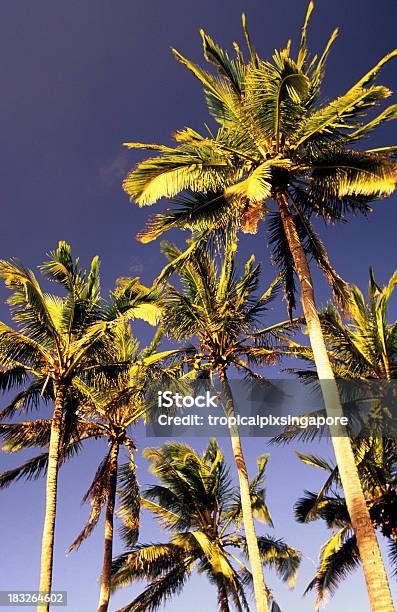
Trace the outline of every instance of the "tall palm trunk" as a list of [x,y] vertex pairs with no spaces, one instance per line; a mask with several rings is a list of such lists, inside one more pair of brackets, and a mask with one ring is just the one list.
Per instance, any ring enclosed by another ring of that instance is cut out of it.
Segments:
[[[40,592],[44,594],[51,592],[52,582],[54,539],[56,515],[57,495],[57,488],[59,461],[59,451],[62,425],[63,407],[65,388],[63,385],[55,385],[55,399],[50,438],[46,486],[45,517],[42,538],[41,567],[40,576]],[[48,612],[49,608],[49,603],[45,603],[37,607],[39,612]]]
[[103,565],[101,579],[101,587],[98,608],[98,612],[107,612],[110,598],[111,572],[113,545],[114,517],[116,495],[117,483],[117,471],[118,465],[119,443],[115,441],[111,447],[110,456],[109,487],[105,519],[105,535],[104,548]]
[[[331,427],[333,446],[352,526],[354,530],[363,567],[372,612],[394,612],[394,608],[387,577],[376,536],[361,486],[350,440],[344,427],[339,425]],[[328,356],[316,307],[311,275],[307,260],[285,194],[279,192],[276,197],[284,229],[301,287],[301,301],[317,371],[320,382],[327,415],[334,417],[342,417],[343,413],[337,386]]]
[[[263,568],[260,556],[252,510],[249,482],[248,474],[241,443],[238,427],[236,426],[231,428],[231,442],[239,479],[242,513],[249,558],[253,577],[253,581],[256,605],[257,612],[269,612],[267,591],[264,580]],[[218,367],[218,373],[225,401],[227,416],[235,416],[234,403],[232,391],[224,368]]]
[[219,584],[218,587],[218,593],[219,611],[222,612],[230,612],[226,588],[225,588],[224,584]]

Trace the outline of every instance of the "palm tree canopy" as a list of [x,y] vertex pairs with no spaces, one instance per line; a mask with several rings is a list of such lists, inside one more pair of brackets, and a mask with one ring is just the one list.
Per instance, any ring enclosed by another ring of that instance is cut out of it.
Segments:
[[163,314],[163,325],[167,334],[178,342],[197,338],[197,342],[193,341],[196,349],[190,361],[196,369],[215,371],[218,366],[234,366],[245,374],[255,377],[260,376],[252,370],[256,366],[275,362],[277,358],[277,344],[294,329],[294,324],[286,321],[265,328],[261,326],[263,315],[280,287],[279,278],[261,295],[257,294],[261,269],[252,256],[247,262],[242,272],[238,273],[235,262],[237,246],[236,242],[231,239],[226,242],[223,252],[210,253],[205,249],[196,250],[184,261],[179,260],[181,254],[178,248],[168,243],[163,245],[163,249],[172,264],[178,260],[179,264],[175,271],[181,287],[169,285],[165,294]]
[[[342,315],[335,305],[330,303],[320,313],[321,324],[332,368],[336,377],[341,381],[340,391],[352,421],[352,436],[355,428],[361,429],[361,435],[369,433],[368,425],[373,432],[378,426],[383,434],[389,436],[391,432],[395,432],[395,395],[394,382],[397,377],[397,321],[390,321],[389,310],[389,303],[397,283],[397,272],[393,273],[386,285],[382,287],[376,282],[372,268],[369,275],[368,296],[367,301],[358,286],[352,285]],[[305,369],[289,368],[288,371],[298,376],[303,381],[316,386],[318,379],[316,371],[310,367],[314,362],[313,352],[311,348],[288,339],[287,355],[296,357],[309,364]],[[310,440],[320,433],[318,428],[309,426],[306,430],[292,426],[272,440],[276,442],[288,442],[295,438]],[[354,394],[359,398],[372,402],[367,416],[358,410],[359,403],[354,401]],[[360,381],[356,387],[342,381]],[[386,381],[378,386],[377,381]],[[371,385],[372,380],[376,385]]]
[[[324,336],[328,346],[332,365],[336,376],[342,378],[366,380],[370,379],[391,380],[397,378],[397,321],[390,322],[388,307],[397,283],[397,271],[393,273],[387,284],[383,287],[378,286],[371,268],[367,301],[357,286],[351,286],[350,300],[346,303],[345,316],[341,315],[333,305],[329,305],[321,314],[321,319]],[[309,362],[312,356],[310,349],[292,344],[292,351]]]
[[262,59],[252,45],[243,15],[243,26],[249,53],[247,59],[235,42],[233,58],[205,32],[201,31],[205,59],[210,65],[210,71],[194,64],[174,49],[174,55],[203,85],[209,112],[220,127],[203,135],[188,127],[175,133],[175,147],[129,142],[126,147],[157,151],[157,156],[141,161],[124,180],[124,190],[140,205],[152,204],[162,197],[175,198],[175,205],[166,213],[155,216],[139,238],[144,242],[154,239],[173,226],[201,233],[221,229],[230,224],[255,234],[259,221],[266,216],[268,220],[269,240],[275,262],[283,272],[291,309],[295,306],[293,262],[279,212],[271,210],[270,201],[281,192],[288,197],[291,213],[307,255],[314,258],[333,286],[337,295],[342,298],[347,288],[330,264],[323,246],[311,223],[311,216],[316,215],[328,221],[342,220],[348,212],[370,212],[369,202],[391,194],[395,187],[395,146],[366,150],[354,148],[357,142],[370,136],[375,128],[397,117],[397,104],[388,105],[375,117],[365,118],[391,95],[391,89],[375,83],[381,68],[397,56],[397,49],[386,55],[348,90],[336,99],[324,104],[320,95],[327,58],[339,31],[333,32],[322,53],[313,56],[307,49],[307,29],[313,6],[310,2],[296,58],[292,56],[291,45],[275,52],[270,60]]
[[[299,459],[309,465],[326,472],[327,478],[321,490],[316,493],[306,491],[304,495],[295,505],[295,514],[298,521],[304,523],[322,519],[333,534],[321,548],[319,564],[314,578],[310,583],[306,591],[315,590],[317,594],[317,603],[319,607],[329,595],[334,593],[341,581],[351,573],[361,563],[354,533],[350,521],[345,500],[341,492],[338,468],[324,459],[316,456],[298,453]],[[375,437],[362,439],[354,445],[354,453],[361,481],[373,524],[377,527],[388,542],[390,563],[397,571],[397,532],[396,511],[397,507],[396,480],[396,458],[394,441]]]
[[127,364],[116,384],[107,387],[99,386],[90,387],[79,382],[79,390],[83,398],[79,408],[79,416],[87,429],[94,428],[95,436],[105,438],[110,446],[110,450],[98,467],[92,483],[82,501],[91,503],[92,510],[86,525],[68,550],[75,550],[89,536],[96,525],[110,492],[111,451],[114,444],[126,446],[129,454],[129,462],[117,465],[119,505],[118,512],[124,523],[123,531],[125,540],[132,546],[136,543],[139,532],[140,494],[136,473],[134,453],[137,450],[133,438],[133,429],[141,419],[145,419],[146,409],[146,391],[151,384],[164,378],[168,380],[180,374],[180,363],[172,359],[180,353],[179,349],[157,351],[163,335],[161,328],[157,330],[151,343],[142,349],[132,335],[130,326],[126,323],[118,329],[117,353],[115,357],[121,363]]
[[140,284],[139,279],[123,280],[112,294],[107,302],[103,300],[100,289],[99,260],[95,256],[88,272],[80,268],[78,259],[73,259],[70,247],[66,242],[60,242],[56,251],[50,252],[50,259],[41,266],[40,270],[46,280],[56,284],[59,290],[58,294],[45,293],[33,272],[25,267],[19,260],[0,261],[0,276],[11,291],[11,295],[8,300],[15,328],[0,322],[0,390],[5,391],[15,388],[20,390],[9,405],[2,411],[2,418],[13,415],[16,409],[29,409],[38,406],[41,397],[51,399],[55,395],[50,383],[69,385],[78,377],[88,380],[94,378],[114,376],[123,366],[113,360],[113,350],[116,326],[126,318],[141,317],[153,324],[159,315],[158,291],[148,290]]
[[[239,493],[233,484],[222,453],[215,440],[211,440],[207,449],[201,456],[184,443],[169,442],[159,449],[146,449],[145,454],[151,465],[151,469],[160,482],[148,488],[143,494],[142,505],[154,514],[160,524],[170,535],[168,543],[139,545],[116,558],[113,565],[113,587],[117,588],[127,585],[137,579],[145,579],[150,582],[146,590],[122,610],[157,610],[166,600],[180,591],[195,568],[206,576],[213,584],[226,590],[228,599],[234,604],[237,610],[249,610],[245,587],[251,583],[252,578],[245,564],[247,554],[245,539],[241,531],[241,509]],[[300,560],[300,553],[280,540],[267,536],[259,538],[259,545],[264,563],[274,568],[281,578],[292,585]],[[271,518],[266,505],[263,481],[267,460],[265,456],[258,460],[258,474],[251,484],[251,491],[254,514],[270,526]]]
[[[141,348],[133,336],[129,324],[123,320],[114,331],[114,340],[112,356],[113,363],[122,364],[122,368],[115,379],[92,378],[90,385],[80,379],[75,379],[73,387],[66,398],[65,415],[60,452],[60,464],[71,458],[81,451],[84,443],[90,439],[105,439],[111,447],[114,443],[126,446],[129,452],[129,461],[119,466],[120,498],[119,511],[129,526],[129,537],[133,538],[132,525],[136,528],[135,542],[138,534],[139,516],[139,487],[136,479],[134,457],[135,445],[132,437],[132,427],[145,416],[145,395],[147,386],[163,377],[168,380],[179,374],[180,364],[172,360],[179,354],[179,349],[157,351],[162,338],[163,332],[159,327],[148,347]],[[17,452],[30,448],[47,449],[20,466],[0,474],[0,488],[8,486],[13,482],[22,478],[35,479],[47,473],[48,451],[51,429],[51,420],[40,419],[24,422],[0,423],[0,437],[4,442],[2,449],[7,452]],[[91,503],[92,510],[86,525],[69,550],[75,550],[88,537],[98,522],[109,492],[110,449],[99,466],[83,501]],[[129,495],[123,494],[123,487],[128,482]]]

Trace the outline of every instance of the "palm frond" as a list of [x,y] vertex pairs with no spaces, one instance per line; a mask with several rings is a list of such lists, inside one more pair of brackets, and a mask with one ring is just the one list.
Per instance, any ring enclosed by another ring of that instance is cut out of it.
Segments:
[[152,580],[166,573],[173,568],[180,565],[186,559],[186,551],[172,542],[166,543],[148,544],[144,545],[138,544],[133,547],[127,552],[120,555],[113,560],[112,567],[112,589],[114,590],[127,585],[136,580],[141,579]]
[[296,295],[295,272],[294,265],[288,242],[282,221],[280,217],[279,213],[272,213],[268,219],[269,244],[272,254],[273,260],[279,270],[284,283],[284,292],[288,307],[288,313],[291,320],[292,318],[292,313],[296,306]]
[[7,302],[10,306],[13,318],[24,330],[24,335],[32,340],[37,344],[50,349],[57,346],[59,340],[56,326],[50,314],[45,297],[35,276],[32,271],[28,269],[17,259],[13,259],[9,261],[0,260],[0,277],[4,280],[6,287],[10,289],[12,293]]
[[8,391],[14,388],[18,388],[22,386],[26,381],[30,373],[26,367],[22,365],[11,365],[7,367],[0,367],[0,391]]
[[288,546],[283,540],[278,539],[267,536],[261,536],[257,539],[262,562],[267,566],[273,568],[282,580],[288,583],[291,588],[294,585],[297,573],[301,560],[302,556],[300,552],[293,548]]
[[18,452],[23,449],[35,447],[44,447],[49,444],[51,428],[51,420],[45,420],[42,419],[38,420],[8,424],[0,423],[0,437],[4,442],[2,449],[7,452]]
[[123,183],[123,188],[140,206],[149,205],[163,197],[173,197],[187,189],[202,192],[214,191],[224,188],[230,181],[234,174],[233,168],[228,162],[227,156],[210,146],[196,146],[189,144],[175,148],[173,154],[164,153],[160,156],[142,161],[129,173]]
[[126,606],[116,611],[118,612],[155,612],[173,596],[179,593],[183,588],[190,575],[190,562],[185,562],[171,569],[168,573],[153,580],[145,590],[132,602]]
[[0,488],[6,488],[15,481],[22,479],[35,480],[45,474],[48,463],[48,453],[44,453],[29,460],[19,467],[0,473]]
[[130,547],[135,545],[138,539],[139,533],[140,497],[140,493],[139,486],[136,475],[136,468],[134,458],[130,453],[130,460],[127,464],[122,464],[119,468],[118,476],[119,480],[118,487],[118,493],[120,501],[118,515],[122,522],[122,526],[120,532],[122,538],[126,546]]
[[111,466],[110,463],[110,458],[111,450],[100,464],[95,475],[92,483],[83,498],[83,503],[90,502],[92,509],[86,525],[68,549],[68,553],[78,549],[85,539],[87,539],[97,524],[103,507],[106,501],[109,491],[109,474]]
[[0,421],[4,420],[4,418],[10,418],[14,416],[17,411],[23,411],[27,412],[33,409],[37,409],[42,401],[46,402],[50,399],[54,399],[52,394],[51,385],[46,386],[45,392],[43,392],[44,386],[46,382],[47,378],[36,378],[33,382],[16,394],[10,402],[4,407],[0,413]]
[[393,161],[388,157],[364,152],[342,151],[328,147],[315,157],[311,166],[311,187],[315,193],[320,193],[326,196],[342,198],[349,195],[370,197],[372,199],[389,195],[395,190],[395,167]]
[[[238,115],[238,94],[233,86],[228,79],[220,77],[215,77],[197,65],[191,62],[183,56],[175,49],[173,49],[174,57],[190,71],[204,85],[207,105],[210,113],[222,125],[233,125]],[[214,53],[214,46],[210,44],[211,48],[211,58],[215,60]],[[225,56],[223,63],[225,65]],[[218,60],[220,58],[218,52]]]
[[225,77],[232,86],[237,94],[240,94],[244,81],[244,72],[240,63],[235,61],[229,57],[228,53],[223,50],[212,38],[201,29],[200,32],[202,39],[205,59],[216,67],[221,75]]
[[349,537],[341,542],[342,534],[339,532],[329,540],[322,550],[321,557],[321,561],[315,577],[309,584],[306,590],[306,593],[314,589],[317,594],[317,604],[320,605],[328,594],[333,594],[338,587],[341,581],[347,577],[360,563],[358,548],[354,536]]

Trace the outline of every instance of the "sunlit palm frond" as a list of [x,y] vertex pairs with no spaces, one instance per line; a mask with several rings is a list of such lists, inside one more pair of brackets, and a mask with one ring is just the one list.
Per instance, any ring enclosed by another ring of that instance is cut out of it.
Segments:
[[321,557],[321,563],[316,573],[315,577],[309,584],[306,590],[306,594],[313,589],[317,595],[317,604],[320,605],[327,597],[335,592],[341,581],[351,574],[353,570],[357,568],[359,564],[359,555],[357,546],[354,535],[342,540],[341,532],[339,532],[329,540],[322,550]]
[[[227,597],[237,610],[250,610],[247,589],[252,587],[252,578],[243,560],[247,553],[245,539],[233,521],[240,510],[239,495],[231,480],[224,456],[215,439],[212,439],[201,456],[185,443],[176,441],[167,443],[158,449],[146,449],[145,454],[159,483],[151,486],[143,493],[142,506],[153,514],[170,535],[169,543],[137,545],[115,559],[112,569],[114,589],[130,584],[134,580],[147,580],[148,586],[125,610],[155,609],[169,597],[179,593],[194,567],[218,588],[218,596]],[[277,572],[282,579],[292,584],[300,559],[300,553],[289,547],[282,540],[263,538],[263,561]],[[263,479],[268,456],[263,456],[258,461],[258,472],[251,484],[252,502],[261,518],[270,524],[271,520],[264,500]],[[176,575],[179,580],[168,580]]]
[[34,447],[46,447],[49,443],[51,427],[51,420],[47,420],[39,419],[40,420],[29,421],[20,423],[4,424],[0,424],[0,436],[4,443],[2,448],[7,452],[18,452],[23,449]]

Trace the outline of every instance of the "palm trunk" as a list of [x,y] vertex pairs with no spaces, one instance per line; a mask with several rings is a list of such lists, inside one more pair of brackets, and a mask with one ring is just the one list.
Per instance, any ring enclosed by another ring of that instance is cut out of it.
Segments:
[[[363,493],[349,437],[344,426],[332,426],[333,435],[332,440],[336,459],[352,526],[354,530],[363,567],[372,612],[391,612],[395,610],[377,539]],[[343,413],[337,386],[328,356],[316,307],[311,275],[308,263],[285,195],[279,192],[277,199],[282,222],[301,287],[301,301],[325,405],[328,416],[341,417]]]
[[[231,428],[231,442],[239,479],[242,513],[249,558],[253,577],[253,581],[256,605],[257,612],[269,612],[267,590],[265,584],[262,564],[260,556],[252,510],[248,474],[241,443],[238,427],[236,426]],[[231,388],[224,368],[218,367],[218,373],[225,401],[227,416],[235,416],[234,402]]]
[[[54,411],[51,426],[46,486],[45,517],[42,538],[41,567],[40,576],[40,592],[46,594],[51,592],[52,583],[54,539],[56,515],[57,495],[57,488],[59,461],[59,451],[62,425],[63,407],[65,388],[62,384],[55,387],[55,396]],[[49,608],[49,603],[45,603],[37,607],[38,612],[48,612]]]
[[218,585],[218,593],[219,611],[222,612],[230,612],[230,611],[227,594],[225,586],[223,584],[219,584],[221,585]]
[[103,565],[101,579],[101,587],[98,608],[98,612],[107,612],[108,610],[110,595],[112,558],[113,546],[114,516],[116,495],[117,483],[117,472],[118,464],[119,442],[114,442],[111,449],[110,460],[109,487],[105,519],[105,537],[104,548]]

